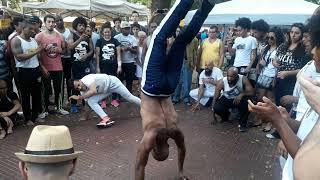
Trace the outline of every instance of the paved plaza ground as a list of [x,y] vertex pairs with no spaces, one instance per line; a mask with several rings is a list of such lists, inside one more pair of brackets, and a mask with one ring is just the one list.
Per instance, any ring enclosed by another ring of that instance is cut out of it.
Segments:
[[[179,115],[179,125],[185,134],[185,138],[187,150],[187,154],[185,162],[185,172],[188,177],[193,180],[247,180],[251,179],[260,180],[279,180],[281,175],[276,150],[277,141],[265,138],[265,134],[258,128],[252,128],[246,133],[239,133],[236,122],[231,123],[227,122],[214,125],[210,125],[210,120],[213,114],[207,109],[203,109],[194,113],[190,112],[190,107],[185,107],[182,103],[175,107]],[[116,122],[114,127],[107,129],[96,129],[95,124],[99,121],[97,117],[94,117],[88,121],[79,121],[79,114],[74,114],[69,116],[49,115],[48,120],[45,124],[56,125],[66,124],[70,129],[75,149],[84,151],[78,161],[76,172],[71,178],[75,180],[131,180],[134,176],[134,167],[136,151],[140,140],[142,136],[141,121],[138,108],[128,103],[122,103],[119,109],[108,107],[109,114]],[[32,127],[27,127],[19,126],[14,129],[14,134],[7,136],[5,139],[0,141],[0,180],[12,180],[21,179],[18,169],[18,161],[13,153],[24,149],[32,129]],[[168,160],[161,162],[157,162],[150,156],[148,165],[146,171],[146,180],[172,180],[176,179],[177,171],[177,153],[173,141],[170,141],[170,154]]]

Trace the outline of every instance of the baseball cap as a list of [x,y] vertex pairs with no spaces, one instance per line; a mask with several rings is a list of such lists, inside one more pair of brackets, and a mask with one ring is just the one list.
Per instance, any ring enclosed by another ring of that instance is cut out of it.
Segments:
[[123,28],[130,28],[131,26],[129,22],[125,21],[121,22],[121,23],[120,27]]

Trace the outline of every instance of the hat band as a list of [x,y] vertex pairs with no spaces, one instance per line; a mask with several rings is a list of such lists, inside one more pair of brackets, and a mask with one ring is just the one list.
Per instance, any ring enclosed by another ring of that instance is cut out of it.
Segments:
[[55,155],[70,154],[74,153],[74,148],[70,148],[70,149],[59,150],[45,151],[34,151],[26,150],[25,149],[24,154],[39,155]]

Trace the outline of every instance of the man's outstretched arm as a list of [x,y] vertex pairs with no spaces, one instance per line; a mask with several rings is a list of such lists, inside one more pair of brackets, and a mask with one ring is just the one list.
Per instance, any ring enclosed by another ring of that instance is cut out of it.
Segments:
[[135,180],[144,180],[145,174],[145,167],[147,164],[150,151],[152,150],[156,135],[156,133],[154,132],[145,132],[141,142],[138,148],[136,159],[135,170]]
[[175,142],[177,146],[178,156],[178,163],[179,175],[181,178],[184,177],[183,170],[184,161],[186,153],[186,149],[184,141],[184,136],[182,132],[178,129],[174,129],[176,130],[171,130],[170,135],[171,138],[174,139]]

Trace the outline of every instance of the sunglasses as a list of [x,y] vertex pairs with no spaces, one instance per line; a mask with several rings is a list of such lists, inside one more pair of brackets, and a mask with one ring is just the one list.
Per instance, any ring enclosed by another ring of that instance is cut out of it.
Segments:
[[275,37],[271,36],[268,36],[267,39],[274,40],[275,40]]

